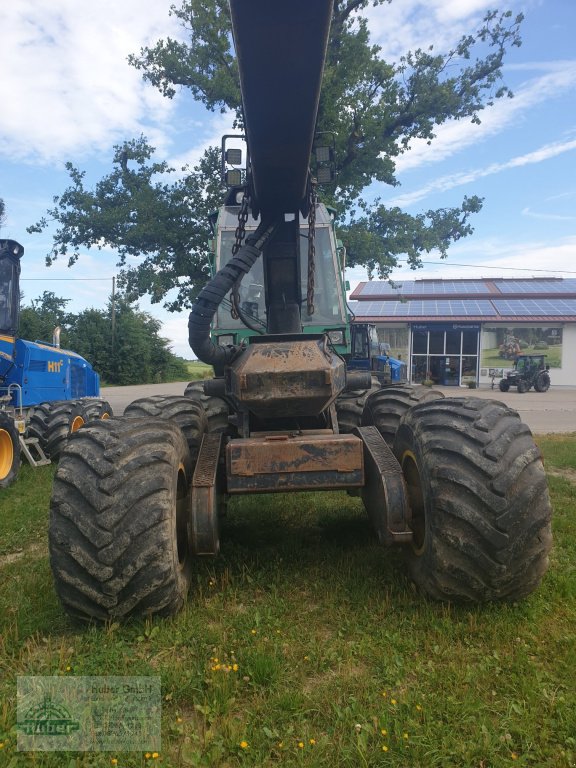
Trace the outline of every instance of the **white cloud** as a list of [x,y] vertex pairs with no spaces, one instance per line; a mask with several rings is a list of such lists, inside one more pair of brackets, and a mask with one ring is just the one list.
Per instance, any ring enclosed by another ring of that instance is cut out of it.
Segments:
[[462,121],[450,121],[436,130],[436,137],[430,145],[423,139],[414,140],[409,151],[397,159],[396,168],[399,173],[428,164],[440,162],[512,126],[516,128],[525,115],[537,105],[551,99],[563,96],[569,91],[576,89],[576,61],[564,61],[546,65],[545,74],[529,81],[518,88],[513,98],[500,100],[482,112],[480,125]]
[[2,41],[0,48],[0,102],[3,106],[0,124],[0,152],[12,160],[50,162],[74,154],[97,152],[127,135],[138,135],[144,128],[154,143],[163,143],[163,133],[155,124],[164,122],[173,108],[172,103],[142,81],[140,73],[128,65],[126,57],[159,38],[176,32],[175,21],[168,16],[169,2],[158,3],[151,0],[86,0],[21,0],[2,3],[0,10]]
[[414,191],[391,198],[386,201],[388,206],[406,206],[416,203],[433,193],[444,192],[453,188],[468,184],[478,179],[499,173],[506,170],[527,165],[539,163],[564,153],[576,149],[576,139],[566,141],[557,142],[543,146],[533,151],[501,163],[494,163],[484,168],[478,168],[458,173],[446,175],[436,179]]

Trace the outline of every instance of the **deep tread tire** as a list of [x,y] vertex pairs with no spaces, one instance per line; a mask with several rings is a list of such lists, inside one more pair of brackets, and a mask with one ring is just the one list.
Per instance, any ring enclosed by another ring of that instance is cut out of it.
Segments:
[[182,431],[188,445],[193,462],[197,458],[202,438],[207,429],[207,419],[203,407],[197,402],[188,397],[182,396],[155,395],[133,401],[124,411],[124,416],[131,418],[157,418],[172,421],[177,424]]
[[401,420],[410,408],[421,403],[444,398],[443,393],[427,387],[415,387],[408,385],[395,385],[385,387],[370,396],[365,406],[362,421],[363,426],[375,425],[388,445],[392,446],[395,435]]
[[415,537],[413,545],[406,548],[407,563],[413,580],[428,595],[437,600],[482,602],[501,600],[514,601],[525,597],[537,587],[548,566],[548,556],[551,546],[551,506],[540,452],[527,425],[521,421],[518,413],[499,401],[474,398],[446,398],[414,407],[403,418],[392,447],[402,467],[409,491]]
[[534,383],[534,388],[537,392],[542,393],[548,391],[551,383],[549,375],[547,371],[541,371],[537,376]]
[[184,396],[188,397],[200,403],[205,410],[208,424],[207,431],[211,433],[216,432],[221,432],[232,435],[234,431],[228,420],[230,410],[226,401],[219,397],[213,396],[209,396],[204,393],[204,380],[197,380],[189,383],[185,389]]
[[358,390],[342,393],[337,399],[335,404],[339,430],[343,434],[350,433],[362,423],[362,417],[366,401],[372,393],[380,390],[381,386],[377,378],[373,376],[371,388],[366,390]]
[[508,380],[504,378],[500,380],[499,385],[499,390],[502,392],[508,392],[510,388],[510,384]]
[[186,521],[192,463],[186,442],[179,428],[170,421],[116,417],[96,422],[74,434],[64,448],[55,477],[50,512],[49,539],[50,561],[57,593],[66,611],[80,620],[104,620],[151,614],[169,615],[179,610],[185,601],[191,578],[191,562]]
[[69,401],[59,401],[43,403],[35,407],[31,417],[28,432],[31,437],[37,437],[46,456],[53,460],[57,460],[70,434],[88,422],[88,414],[81,400],[71,400]]
[[21,462],[21,450],[18,431],[12,418],[4,413],[0,412],[0,488],[5,488],[12,484],[17,477]]
[[530,385],[525,381],[523,379],[519,379],[517,385],[517,392],[522,394],[526,393],[530,389]]
[[98,398],[85,398],[81,400],[85,408],[89,421],[101,419],[108,419],[114,415],[112,407],[108,401]]

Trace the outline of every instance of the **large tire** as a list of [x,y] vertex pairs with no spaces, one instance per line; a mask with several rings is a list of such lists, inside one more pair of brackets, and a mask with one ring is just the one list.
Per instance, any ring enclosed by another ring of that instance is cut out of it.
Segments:
[[530,384],[523,379],[518,379],[517,386],[517,392],[522,394],[528,392],[530,388]]
[[372,384],[370,389],[364,390],[358,390],[342,393],[337,399],[335,404],[337,415],[338,425],[340,433],[351,433],[353,429],[361,425],[362,421],[362,417],[366,401],[373,392],[379,391],[381,387],[380,383],[376,377],[372,375]]
[[193,462],[197,458],[202,438],[207,429],[207,419],[202,405],[188,397],[178,396],[155,395],[133,401],[124,411],[124,416],[131,418],[157,418],[172,421],[180,427],[188,445]]
[[420,403],[444,398],[444,394],[428,387],[415,387],[408,385],[395,385],[385,387],[370,396],[365,405],[362,426],[375,425],[388,445],[392,446],[395,434],[402,418],[409,409]]
[[17,477],[21,462],[21,451],[18,431],[13,420],[8,414],[0,412],[0,488],[7,488]]
[[549,388],[551,383],[549,375],[547,371],[540,371],[537,376],[534,383],[534,388],[537,392],[542,393],[546,392]]
[[551,547],[551,506],[540,452],[527,425],[521,421],[518,413],[499,401],[474,398],[446,398],[414,407],[404,417],[395,438],[393,450],[402,467],[409,494],[414,542],[405,550],[410,574],[417,585],[431,597],[438,600],[479,602],[500,600],[515,601],[528,595],[537,587],[548,566],[548,554]]
[[83,398],[82,403],[85,408],[89,422],[100,419],[106,419],[110,418],[114,415],[112,407],[108,401],[98,398]]
[[187,521],[192,465],[189,450],[180,429],[173,422],[150,419],[113,418],[93,423],[72,436],[63,451],[54,481],[50,512],[49,537],[50,561],[57,593],[66,611],[80,620],[124,619],[128,616],[154,614],[169,615],[179,610],[185,601],[191,578],[191,562]]
[[210,433],[217,432],[222,432],[226,434],[233,434],[234,431],[228,420],[230,410],[226,401],[220,397],[214,396],[209,396],[204,393],[204,380],[197,380],[189,383],[185,389],[184,396],[192,399],[200,403],[203,407],[206,413],[208,426],[206,430]]
[[500,380],[499,385],[499,390],[502,392],[508,392],[510,388],[510,384],[507,378],[504,378]]
[[53,460],[57,460],[70,434],[78,430],[82,426],[88,422],[89,418],[86,410],[81,400],[45,402],[35,407],[31,417],[28,432],[31,437],[37,437],[46,456]]

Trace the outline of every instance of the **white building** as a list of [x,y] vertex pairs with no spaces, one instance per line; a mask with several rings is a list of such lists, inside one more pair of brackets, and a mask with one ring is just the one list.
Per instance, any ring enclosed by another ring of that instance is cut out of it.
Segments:
[[410,280],[393,286],[383,281],[362,282],[351,294],[349,304],[357,322],[376,323],[380,340],[391,345],[392,355],[408,362],[408,379],[415,384],[428,379],[443,385],[465,385],[470,381],[486,384],[502,376],[506,368],[512,367],[516,354],[545,354],[553,386],[576,386],[576,279],[551,278],[501,279]]

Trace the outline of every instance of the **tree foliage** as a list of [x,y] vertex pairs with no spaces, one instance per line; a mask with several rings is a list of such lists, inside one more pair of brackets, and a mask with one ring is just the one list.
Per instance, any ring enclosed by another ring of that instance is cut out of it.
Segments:
[[[397,186],[396,163],[416,139],[433,142],[437,127],[451,120],[469,120],[478,124],[483,108],[512,93],[502,82],[502,65],[507,49],[520,45],[519,28],[523,17],[490,11],[475,31],[462,37],[451,50],[441,53],[431,48],[407,52],[397,63],[385,62],[380,47],[371,43],[366,13],[369,6],[383,5],[389,0],[335,0],[317,126],[319,131],[330,131],[336,138],[337,188],[323,188],[320,195],[340,212],[340,235],[347,247],[350,264],[365,265],[385,278],[403,255],[414,269],[420,265],[421,255],[435,249],[444,257],[451,243],[472,233],[470,217],[481,209],[482,201],[476,196],[465,198],[459,206],[412,215],[395,208],[388,208],[379,200],[370,206],[362,204],[362,195],[373,182]],[[196,168],[181,170],[184,175],[174,180],[167,164],[152,162],[153,151],[143,138],[115,148],[114,170],[91,190],[85,188],[83,172],[67,164],[72,183],[48,214],[58,225],[49,261],[66,254],[72,263],[78,258],[79,247],[108,246],[118,249],[126,288],[132,297],[149,293],[155,302],[163,299],[170,288],[178,288],[178,297],[167,305],[171,310],[189,305],[208,275],[206,245],[209,235],[206,224],[207,213],[219,203],[218,150],[209,148]],[[183,87],[210,110],[232,111],[239,129],[243,126],[238,71],[232,43],[229,10],[227,0],[185,0],[181,6],[170,9],[184,28],[188,41],[166,38],[130,57],[130,63],[141,71],[145,79],[170,99]],[[141,255],[143,259],[139,265],[126,267],[126,256]],[[50,223],[44,218],[28,231],[42,231]]]
[[114,334],[112,330],[112,307],[111,302],[106,311],[90,308],[76,314],[65,311],[68,300],[57,297],[53,292],[45,291],[42,295],[20,310],[20,338],[52,342],[53,329],[58,325],[61,329],[61,347],[73,350],[87,359],[106,383],[123,385],[183,380],[189,378],[186,363],[171,352],[168,340],[160,336],[160,322],[123,297],[115,297]]

